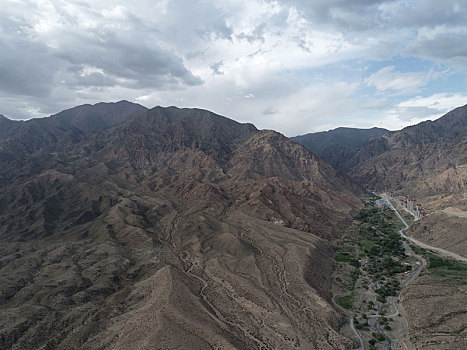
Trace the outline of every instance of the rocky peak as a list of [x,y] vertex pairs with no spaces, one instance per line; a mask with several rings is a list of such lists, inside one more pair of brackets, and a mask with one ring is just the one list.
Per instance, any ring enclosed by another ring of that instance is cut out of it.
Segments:
[[212,157],[222,164],[226,162],[231,152],[243,141],[258,131],[252,124],[243,124],[201,109],[182,109],[174,107],[156,107],[147,111],[123,124],[109,130],[101,135],[96,136],[91,147],[93,149],[99,149],[100,154],[106,157],[117,155],[120,159],[132,160],[141,166],[148,166],[161,165],[176,152],[192,149],[199,150]]
[[[145,111],[146,107],[126,101],[121,101],[116,103],[100,103],[93,105],[83,105],[72,108],[46,118],[41,118],[33,119],[19,123],[15,123],[10,129],[14,127],[14,132],[10,131],[6,133],[6,127],[2,127],[3,133],[0,130],[0,137],[5,138],[3,149],[17,156],[36,153],[45,149],[54,148],[63,148],[82,141],[89,135],[98,132],[127,120]],[[0,119],[0,123],[8,123],[8,120]]]

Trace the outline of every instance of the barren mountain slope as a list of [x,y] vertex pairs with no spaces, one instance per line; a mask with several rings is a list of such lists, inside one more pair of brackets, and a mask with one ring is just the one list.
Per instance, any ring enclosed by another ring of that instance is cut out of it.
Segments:
[[24,155],[31,154],[46,150],[50,152],[73,144],[84,140],[87,136],[123,122],[145,111],[146,107],[126,101],[121,101],[114,103],[100,103],[93,105],[82,105],[61,112],[48,118],[34,119],[26,121],[14,121],[0,116],[0,159],[10,159]]
[[372,139],[377,138],[389,132],[389,130],[379,128],[363,129],[340,127],[335,129],[323,132],[311,133],[290,138],[294,141],[303,145],[312,152],[320,156],[329,163],[338,168],[345,164],[352,151]]
[[410,329],[411,340],[417,349],[425,349],[432,350],[447,349],[451,350],[464,349],[467,347],[467,341],[465,337],[465,327],[467,320],[467,310],[465,300],[465,296],[467,292],[467,286],[449,278],[433,275],[425,272],[417,279],[406,288],[402,294],[401,300],[406,312]]
[[89,137],[66,152],[44,153],[2,162],[0,169],[0,277],[0,347],[7,349],[39,348],[126,349],[174,348],[205,349],[211,348],[330,349],[352,348],[352,341],[338,332],[343,320],[330,302],[330,280],[332,248],[329,241],[361,205],[359,188],[303,147],[271,131],[258,131],[251,125],[237,123],[206,111],[169,108],[155,108],[122,124]]
[[425,197],[440,194],[450,194],[459,192],[467,180],[464,169],[467,162],[467,105],[456,109],[434,121],[428,121],[393,132],[384,135],[379,138],[371,140],[355,151],[347,160],[343,167],[350,176],[365,186],[383,189],[387,186],[392,192],[397,191],[404,194],[410,190],[410,194]]
[[380,137],[370,140],[352,152],[341,166],[341,168],[348,171],[353,169],[367,160],[389,151],[398,150],[402,150],[411,146],[445,142],[449,143],[467,134],[467,105],[455,109],[434,121],[426,121],[400,130],[387,133]]
[[387,151],[380,155],[368,159],[350,171],[350,175],[359,182],[370,188],[384,189],[386,186],[393,191],[397,191],[402,194],[420,197],[427,197],[441,194],[446,195],[461,192],[467,179],[467,134],[449,142],[435,142],[423,145],[409,145],[405,147]]

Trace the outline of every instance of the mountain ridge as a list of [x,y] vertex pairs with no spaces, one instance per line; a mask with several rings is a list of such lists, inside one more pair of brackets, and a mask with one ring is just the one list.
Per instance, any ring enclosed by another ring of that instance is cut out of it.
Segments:
[[[386,186],[394,191],[411,191],[413,195],[424,196],[436,195],[441,193],[450,194],[458,191],[464,185],[465,177],[457,171],[463,172],[462,167],[456,170],[458,165],[462,165],[467,163],[466,137],[467,133],[467,104],[447,113],[435,121],[427,121],[396,131],[384,135],[377,139],[370,140],[352,153],[351,155],[341,167],[346,173],[362,185],[382,189]],[[455,169],[450,173],[449,168]]]
[[362,129],[354,128],[341,127],[327,131],[314,133],[313,133],[292,137],[290,138],[294,141],[302,144],[312,152],[320,156],[332,165],[339,168],[345,159],[352,150],[360,146],[370,139],[374,139],[384,134],[389,132],[389,130],[374,127],[369,129]]
[[74,143],[58,140],[57,147],[42,148],[40,152],[19,154],[12,159],[0,160],[0,269],[5,283],[0,284],[0,345],[1,349],[33,347],[115,349],[141,348],[149,344],[163,348],[254,348],[261,344],[266,348],[295,348],[349,349],[354,342],[340,331],[344,318],[333,306],[330,293],[333,248],[331,243],[362,206],[362,189],[304,147],[273,131],[259,131],[253,125],[237,123],[208,111],[155,107],[116,125],[88,135]]
[[143,106],[125,101],[121,101],[113,103],[100,103],[93,105],[87,104],[68,109],[54,115],[48,117],[31,119],[26,121],[16,121],[8,119],[9,129],[2,133],[0,131],[0,154],[7,154],[11,156],[18,155],[32,154],[51,147],[53,148],[60,143],[61,148],[65,145],[68,146],[81,141],[88,135],[102,130],[124,121],[146,110]]

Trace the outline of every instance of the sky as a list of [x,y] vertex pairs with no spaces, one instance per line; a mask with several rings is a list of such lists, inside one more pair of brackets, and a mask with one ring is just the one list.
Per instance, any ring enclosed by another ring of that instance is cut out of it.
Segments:
[[467,0],[224,0],[134,0],[130,1],[46,0],[3,0],[0,15],[0,113],[12,119],[43,117],[80,104],[128,100],[151,108],[158,105],[203,108],[242,122],[252,122],[260,129],[273,129],[290,136],[331,129],[340,126],[368,128],[375,126],[394,130],[428,119],[435,119],[456,107],[467,104]]

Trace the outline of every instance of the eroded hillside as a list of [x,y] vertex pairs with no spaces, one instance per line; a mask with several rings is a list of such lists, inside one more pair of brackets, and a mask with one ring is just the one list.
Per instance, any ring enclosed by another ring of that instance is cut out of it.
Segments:
[[5,349],[40,348],[126,349],[173,348],[255,348],[284,349],[297,348],[344,349],[353,347],[353,340],[339,333],[344,320],[332,305],[330,291],[333,251],[330,241],[361,206],[361,190],[347,178],[299,145],[274,132],[260,131],[248,124],[240,124],[206,111],[155,108],[114,127],[88,136],[81,142],[69,144],[52,153],[46,151],[2,161],[0,175],[1,305],[0,347]]

